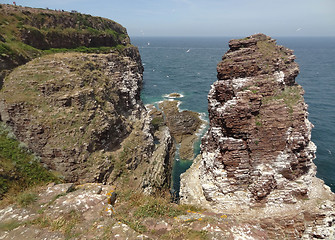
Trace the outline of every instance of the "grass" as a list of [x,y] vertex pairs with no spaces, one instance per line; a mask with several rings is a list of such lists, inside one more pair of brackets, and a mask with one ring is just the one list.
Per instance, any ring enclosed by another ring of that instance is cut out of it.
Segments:
[[164,121],[163,117],[156,117],[151,120],[151,124],[152,124],[155,130],[155,131],[159,129],[160,126],[164,125]]
[[257,46],[260,52],[261,52],[261,56],[259,59],[259,65],[262,69],[268,71],[266,72],[271,72],[273,69],[273,65],[272,60],[274,57],[278,57],[284,61],[285,63],[288,59],[288,57],[285,52],[280,51],[276,46],[277,45],[273,42],[265,41],[258,41],[257,44]]
[[80,212],[73,210],[60,216],[55,219],[50,218],[52,217],[46,216],[41,215],[30,222],[26,223],[32,225],[37,225],[43,228],[48,228],[52,231],[59,231],[63,233],[64,233],[66,239],[72,239],[80,234],[75,231],[75,228],[78,223],[80,223],[82,217],[80,213]]
[[0,231],[10,231],[22,225],[22,222],[20,222],[16,220],[10,220],[12,221],[0,222]]
[[270,102],[279,100],[283,100],[289,110],[289,113],[292,114],[293,112],[293,108],[296,104],[302,100],[302,91],[300,87],[298,86],[286,86],[284,90],[279,92],[273,96],[267,97],[266,96],[263,100],[263,103],[266,104]]
[[[125,47],[123,43],[127,41],[128,36],[121,26],[113,21],[80,13],[72,14],[65,12],[58,12],[54,11],[44,12],[32,11],[28,10],[29,14],[26,14],[27,11],[20,11],[20,9],[13,8],[7,9],[8,13],[0,14],[0,58],[9,57],[16,66],[21,65],[41,55],[60,52],[108,53],[112,50],[122,51]],[[82,39],[95,37],[97,38],[104,37],[114,40],[109,42],[110,46],[105,46],[98,41],[95,43],[89,43],[95,45],[80,46],[85,44],[77,41],[79,35]],[[51,42],[56,38],[67,39],[67,48],[52,48]],[[21,38],[22,34],[25,35],[31,45],[25,44]],[[67,23],[76,23],[71,25],[69,27]]]
[[44,54],[65,53],[63,52],[72,52],[91,53],[108,53],[115,50],[120,51],[121,51],[127,47],[119,44],[114,47],[107,47],[103,46],[99,47],[88,47],[82,46],[74,48],[51,48],[43,51]]
[[209,239],[208,234],[208,232],[204,230],[197,231],[192,229],[181,229],[183,230],[178,229],[174,229],[165,234],[161,237],[162,240],[166,239],[166,240],[171,239],[175,239],[194,240],[204,240]]
[[167,196],[161,195],[146,195],[140,192],[135,192],[131,189],[125,186],[123,191],[118,193],[118,200],[119,204],[116,205],[116,212],[115,219],[126,224],[136,231],[142,233],[146,232],[147,230],[145,226],[141,223],[146,219],[160,219],[158,220],[173,218],[182,215],[187,214],[188,211],[192,211],[199,212],[204,210],[196,206],[188,205],[179,205],[172,203],[168,200],[167,201]]
[[26,207],[36,202],[38,198],[38,195],[36,193],[28,191],[24,191],[24,192],[18,194],[17,198],[16,200],[20,207]]
[[[20,148],[20,142],[13,138],[12,132],[2,123],[0,125],[0,169],[2,169],[0,176],[0,199],[8,192],[12,190],[12,194],[14,195],[27,189],[34,186],[44,184],[55,181],[57,182],[60,180],[50,172],[44,168],[42,166],[38,161],[38,158],[27,150],[28,149],[23,148],[23,143]],[[34,197],[31,195],[26,195],[22,200],[22,204],[31,201]]]
[[259,127],[263,126],[262,119],[261,120],[261,115],[257,114],[259,115],[255,116],[255,124],[258,128]]
[[139,217],[144,218],[151,217],[156,218],[164,216],[170,217],[174,217],[182,214],[185,213],[181,210],[172,206],[173,205],[168,203],[163,199],[157,198],[153,198],[153,199],[149,196],[148,196],[145,202],[140,205],[136,210],[134,214],[135,217]]

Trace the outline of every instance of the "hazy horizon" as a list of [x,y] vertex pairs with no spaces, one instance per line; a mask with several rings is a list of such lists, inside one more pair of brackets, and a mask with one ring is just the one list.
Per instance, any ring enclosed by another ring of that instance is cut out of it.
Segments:
[[[47,2],[42,0],[17,0],[15,4],[30,7],[45,8],[70,11],[75,10],[81,13],[112,19],[127,28],[128,34],[132,37],[146,36],[155,37],[236,37],[242,37],[261,32],[274,37],[335,37],[335,0],[279,0],[275,1],[261,0],[242,0],[238,1],[228,0],[137,0],[130,1],[102,0],[93,1],[83,0],[51,0]],[[5,4],[13,4],[13,1],[0,1]]]

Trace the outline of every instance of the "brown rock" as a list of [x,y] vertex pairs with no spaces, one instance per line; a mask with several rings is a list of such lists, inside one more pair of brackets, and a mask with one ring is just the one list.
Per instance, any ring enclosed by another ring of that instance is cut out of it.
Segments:
[[180,111],[178,107],[178,101],[168,101],[166,100],[159,104],[159,106],[163,113],[165,117],[166,124],[169,128],[170,131],[176,142],[181,144],[180,149],[180,158],[183,159],[193,160],[194,156],[193,146],[195,141],[198,137],[196,134],[199,130],[203,122],[200,118],[198,113],[194,112],[188,110]]
[[[218,80],[212,86],[208,96],[208,106],[210,126],[202,141],[202,158],[181,177],[181,203],[199,204],[215,211],[224,211],[240,215],[236,217],[254,225],[261,223],[261,228],[267,233],[268,239],[312,239],[316,238],[327,239],[334,238],[335,220],[334,195],[324,183],[315,177],[316,169],[313,161],[316,148],[311,141],[311,131],[312,125],[308,120],[307,106],[304,102],[303,95],[304,91],[294,80],[299,71],[292,51],[276,44],[274,40],[262,34],[257,34],[244,39],[230,41],[230,49],[223,57],[217,68]],[[242,236],[247,232],[246,228],[240,228],[238,234]],[[321,202],[328,203],[323,207]],[[233,233],[237,229],[232,227]]]
[[140,99],[140,93],[143,68],[136,48],[126,50],[123,54],[116,52],[108,54],[88,54],[72,53],[51,55],[36,59],[13,71],[4,85],[1,95],[2,102],[0,111],[2,120],[12,127],[19,140],[24,142],[35,152],[42,157],[42,162],[52,169],[61,173],[67,181],[91,181],[106,182],[114,168],[113,163],[119,156],[113,156],[113,152],[122,147],[122,142],[134,131],[141,131],[142,145],[138,147],[136,151],[142,157],[136,157],[131,154],[123,155],[124,165],[134,169],[143,159],[150,157],[153,149],[153,142],[149,126],[144,119],[146,112]]

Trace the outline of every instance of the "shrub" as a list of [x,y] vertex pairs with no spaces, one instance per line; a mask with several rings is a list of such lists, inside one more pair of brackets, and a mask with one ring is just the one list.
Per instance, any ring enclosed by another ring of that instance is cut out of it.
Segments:
[[152,119],[151,123],[156,131],[157,130],[158,130],[160,126],[162,126],[164,123],[164,121],[162,117],[156,117]]
[[37,201],[37,199],[38,197],[36,193],[33,193],[25,191],[18,195],[17,199],[17,203],[22,207],[26,207],[32,204]]

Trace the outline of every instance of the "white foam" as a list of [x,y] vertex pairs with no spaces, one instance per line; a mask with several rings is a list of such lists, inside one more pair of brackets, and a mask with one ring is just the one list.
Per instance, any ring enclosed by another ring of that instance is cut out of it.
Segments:
[[200,127],[196,133],[196,135],[200,137],[204,135],[204,134],[207,129],[208,125],[208,120],[204,117],[206,117],[206,114],[204,113],[199,113],[199,117],[201,121],[202,119],[203,123]]
[[[175,93],[166,94],[162,96],[165,98],[173,99],[178,98],[182,98],[185,96],[183,94],[174,92]],[[170,96],[173,94],[177,94],[179,96]]]

